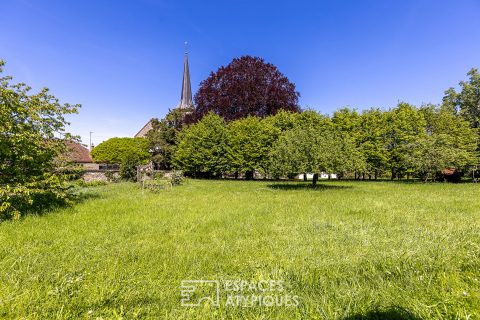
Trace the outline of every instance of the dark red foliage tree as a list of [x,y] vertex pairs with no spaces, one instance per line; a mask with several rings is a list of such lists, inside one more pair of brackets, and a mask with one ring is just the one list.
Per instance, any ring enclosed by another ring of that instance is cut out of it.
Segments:
[[198,120],[211,111],[229,121],[245,117],[249,115],[263,117],[277,113],[281,109],[294,112],[299,112],[298,99],[300,95],[295,89],[295,85],[288,80],[273,64],[265,63],[262,58],[247,56],[234,59],[229,65],[220,67],[215,73],[211,73],[207,79],[201,82],[200,87],[194,98],[196,106],[192,121]]

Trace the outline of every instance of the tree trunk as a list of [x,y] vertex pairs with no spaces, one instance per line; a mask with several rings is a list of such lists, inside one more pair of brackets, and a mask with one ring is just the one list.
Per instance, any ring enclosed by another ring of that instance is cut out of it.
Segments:
[[235,171],[234,176],[235,176],[235,180],[237,180],[239,175],[239,172],[237,171]]
[[251,171],[246,171],[245,175],[245,179],[248,180],[253,180],[254,178],[254,171],[249,170]]
[[312,186],[315,187],[318,180],[318,173],[314,173],[312,182]]
[[306,183],[307,179],[307,173],[303,173],[303,181],[305,181]]

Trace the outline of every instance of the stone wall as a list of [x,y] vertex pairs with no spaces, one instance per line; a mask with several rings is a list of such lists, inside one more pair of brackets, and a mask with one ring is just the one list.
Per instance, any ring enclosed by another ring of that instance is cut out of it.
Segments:
[[[88,171],[88,170],[84,173],[82,178],[84,182],[99,181],[103,181],[108,182],[109,180],[105,173],[108,171],[102,171],[94,170]],[[117,179],[120,177],[118,171],[110,171],[108,172],[113,172],[113,177]]]

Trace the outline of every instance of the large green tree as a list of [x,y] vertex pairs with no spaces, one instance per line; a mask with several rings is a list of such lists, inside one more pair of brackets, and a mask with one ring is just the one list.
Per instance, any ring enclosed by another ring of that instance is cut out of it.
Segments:
[[172,169],[172,158],[176,148],[177,135],[185,125],[186,119],[190,116],[193,109],[185,109],[177,108],[169,111],[162,120],[152,119],[152,129],[148,132],[146,137],[149,142],[150,149],[152,153],[152,160],[157,167],[161,169]]
[[389,111],[385,114],[386,120],[386,139],[388,155],[388,166],[391,171],[391,179],[398,178],[411,173],[407,156],[409,151],[410,144],[425,136],[425,131],[426,123],[422,113],[420,113],[416,107],[402,102],[395,108]]
[[458,142],[452,135],[440,133],[440,134],[425,135],[408,145],[409,152],[405,156],[406,161],[410,168],[414,169],[416,174],[425,181],[436,179],[436,175],[446,168],[452,168],[461,169],[467,167],[475,162],[475,155],[469,147],[458,147]]
[[244,173],[247,180],[253,179],[254,171],[260,169],[265,174],[268,169],[270,152],[277,135],[277,129],[268,122],[264,121],[257,117],[248,117],[236,121],[230,122],[227,127],[228,147],[227,157],[230,169],[236,173],[240,172]]
[[177,145],[173,159],[173,164],[175,168],[180,169],[191,175],[208,177],[219,176],[227,170],[227,162],[226,158],[227,146],[227,131],[225,121],[220,117],[214,114],[209,113],[198,122],[183,129],[178,135]]
[[314,173],[313,185],[317,182],[319,172],[323,171],[333,173],[343,173],[347,171],[360,170],[365,166],[362,157],[351,138],[336,127],[329,119],[325,118],[319,124],[298,126],[285,132],[281,135],[272,152],[272,157],[273,161],[272,166],[273,172],[278,176],[287,176],[291,177],[299,173],[305,173],[309,172]]
[[120,138],[117,137],[111,138],[101,143],[92,150],[91,154],[95,162],[99,163],[116,164],[120,164],[127,155],[135,154],[141,162],[145,162],[150,158],[149,147],[149,141],[144,138],[132,138],[124,137]]
[[470,169],[478,162],[478,156],[476,150],[476,130],[470,127],[470,123],[462,118],[455,115],[452,109],[447,106],[443,105],[439,107],[432,105],[424,105],[419,110],[426,122],[426,134],[421,136],[407,146],[409,151],[406,155],[411,167],[414,168],[419,177],[425,180],[431,179],[435,179],[436,174],[446,168],[454,168],[458,170],[465,171]]
[[2,76],[4,62],[0,60],[0,204],[0,220],[12,216],[18,217],[21,213],[30,208],[41,205],[42,199],[64,199],[67,195],[62,180],[63,178],[61,172],[56,170],[55,160],[59,154],[66,151],[65,141],[72,137],[65,131],[68,123],[65,119],[65,115],[76,113],[80,105],[61,104],[57,98],[51,94],[47,88],[43,88],[37,93],[32,93],[30,87],[22,83],[15,84],[11,82],[12,78],[8,76]]
[[196,108],[194,114],[195,121],[200,119],[208,113],[212,112],[223,117],[226,121],[230,121],[249,116],[257,116],[262,118],[276,113],[280,110],[287,110],[295,112],[299,112],[298,100],[299,94],[292,83],[273,65],[257,57],[244,56],[234,59],[229,65],[220,67],[215,73],[211,73],[209,77],[201,82],[195,97]]
[[379,109],[373,108],[362,112],[360,124],[357,132],[360,150],[366,162],[366,169],[365,173],[371,178],[372,176],[376,179],[383,174],[383,173],[387,168],[388,163],[387,142],[386,138],[388,130],[385,111],[384,112]]
[[323,145],[325,141],[318,133],[320,132],[312,127],[306,127],[304,128],[298,127],[284,133],[280,138],[272,151],[272,171],[275,177],[286,176],[291,178],[300,173],[314,172],[318,173],[322,168],[326,167],[327,163],[323,157],[321,144]]
[[[361,118],[359,113],[354,109],[346,108],[342,108],[336,111],[335,111],[332,118],[332,122],[337,130],[340,131],[344,140],[343,144],[349,144],[358,151],[360,143],[360,130]],[[360,173],[355,172],[355,177],[360,177]]]
[[458,92],[453,88],[449,88],[445,93],[443,100],[444,106],[459,113],[464,119],[468,121],[473,128],[480,128],[480,74],[477,69],[473,68],[468,72],[469,80],[460,82],[460,92]]

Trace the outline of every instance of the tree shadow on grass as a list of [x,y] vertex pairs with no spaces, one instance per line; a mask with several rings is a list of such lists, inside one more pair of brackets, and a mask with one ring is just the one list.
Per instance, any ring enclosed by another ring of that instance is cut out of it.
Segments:
[[[20,197],[17,198],[12,201],[12,207],[16,208],[21,213],[21,217],[32,216],[42,216],[59,209],[70,207],[101,197],[98,193],[90,192],[75,192],[64,198],[57,197],[54,193],[46,192],[31,194],[32,203],[31,204],[26,200]],[[10,220],[15,217],[8,215],[0,216],[0,223],[6,220]]]
[[310,183],[273,183],[275,184],[270,184],[266,186],[272,189],[289,191],[290,190],[303,190],[322,191],[342,189],[350,189],[353,187],[351,186],[345,186],[333,185],[323,184],[321,183],[314,186]]
[[409,311],[401,307],[395,306],[385,308],[376,308],[364,313],[360,313],[345,317],[344,320],[381,320],[385,319],[392,320],[420,320],[423,319],[415,315]]
[[59,199],[52,196],[41,199],[34,201],[35,205],[27,210],[26,213],[27,214],[43,215],[55,210],[63,208],[71,207],[100,197],[100,195],[96,193],[90,192],[81,192],[67,200],[65,199]]

